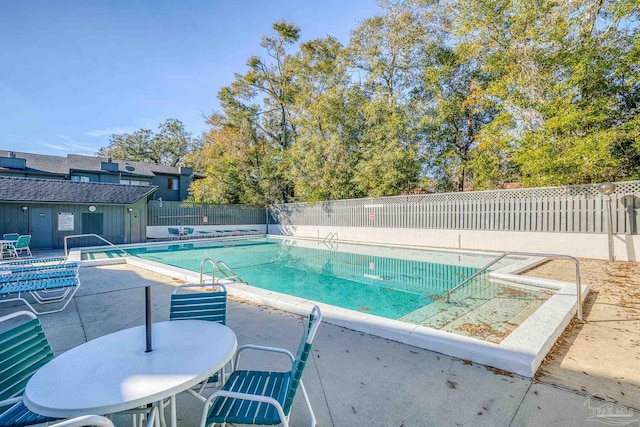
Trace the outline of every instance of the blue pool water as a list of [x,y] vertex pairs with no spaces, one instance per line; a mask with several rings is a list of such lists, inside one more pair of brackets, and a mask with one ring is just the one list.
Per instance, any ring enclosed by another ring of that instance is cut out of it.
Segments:
[[[272,238],[254,238],[219,242],[180,243],[127,249],[131,255],[157,262],[199,272],[201,261],[206,258],[223,261],[233,268],[244,281],[253,286],[387,318],[398,319],[445,296],[446,291],[475,272],[477,268],[492,258],[465,255],[473,262],[465,262],[465,256],[435,251],[411,251],[411,259],[403,259],[390,248],[341,244],[339,250],[333,250],[319,242]],[[98,258],[97,253],[87,252],[82,255],[86,258]],[[100,254],[117,256],[115,252],[101,251]],[[205,271],[210,274],[210,264]]]

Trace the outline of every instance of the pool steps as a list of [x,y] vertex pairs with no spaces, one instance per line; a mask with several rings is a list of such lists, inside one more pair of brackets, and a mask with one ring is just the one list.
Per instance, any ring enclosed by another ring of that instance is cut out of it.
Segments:
[[[435,301],[402,317],[398,320],[464,335],[487,339],[494,342],[498,342],[514,329],[544,302],[546,296],[527,292],[520,298],[509,295],[515,288],[498,283],[490,283],[483,280],[481,284],[473,283],[456,293],[456,300],[448,304],[444,299]],[[479,325],[483,327],[469,329],[468,324]],[[519,287],[516,292],[524,292]]]

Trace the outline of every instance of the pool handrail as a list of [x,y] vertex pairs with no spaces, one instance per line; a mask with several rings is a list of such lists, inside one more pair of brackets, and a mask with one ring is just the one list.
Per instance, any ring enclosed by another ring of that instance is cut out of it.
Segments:
[[68,239],[74,238],[91,237],[95,237],[113,247],[116,249],[121,251],[128,256],[129,254],[127,251],[121,248],[104,238],[96,234],[92,233],[87,234],[69,235],[64,237],[64,254],[65,261],[68,257]]
[[[206,258],[201,261],[200,268],[200,284],[203,284],[204,267],[206,263],[210,263],[212,266],[212,283],[216,283],[215,271],[217,270],[224,275],[223,279],[232,280],[237,279],[242,282],[244,281],[230,266],[223,261],[215,261],[211,258]],[[229,272],[231,274],[226,274],[225,270]]]
[[332,241],[338,241],[338,233],[336,232],[329,232],[325,238],[323,239],[323,243],[330,244],[334,242]]
[[576,281],[577,303],[577,317],[580,322],[583,322],[582,301],[582,290],[580,276],[580,265],[578,260],[574,257],[569,255],[525,252],[509,251],[511,252],[505,252],[473,274],[461,282],[451,289],[447,291],[447,302],[450,302],[451,294],[459,288],[470,282],[476,277],[501,260],[508,256],[533,256],[545,258],[567,259],[573,261],[576,267]]

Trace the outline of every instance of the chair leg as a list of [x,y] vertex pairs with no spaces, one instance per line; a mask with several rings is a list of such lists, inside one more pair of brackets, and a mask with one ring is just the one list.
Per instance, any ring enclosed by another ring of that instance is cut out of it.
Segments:
[[165,411],[166,405],[162,402],[160,402],[158,409],[158,416],[157,423],[158,421],[160,427],[167,427],[167,425],[165,415]]
[[300,388],[301,390],[307,406],[312,419],[311,426],[311,427],[315,427],[316,425],[316,419],[313,411],[311,405],[310,401],[303,383],[301,379],[300,384]]

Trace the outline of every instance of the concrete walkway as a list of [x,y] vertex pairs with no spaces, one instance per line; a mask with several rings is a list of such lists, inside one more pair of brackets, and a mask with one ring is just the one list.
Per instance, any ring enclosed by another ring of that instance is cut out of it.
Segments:
[[[604,425],[610,418],[593,416],[605,402],[549,385],[536,383],[524,378],[501,374],[479,365],[324,323],[320,328],[314,343],[313,358],[309,361],[303,377],[320,426],[541,426],[565,426]],[[144,285],[153,285],[153,321],[168,320],[169,296],[178,281],[151,272],[126,265],[86,267],[80,269],[82,286],[74,300],[64,312],[40,317],[56,354],[102,335],[144,323]],[[240,345],[250,343],[282,347],[295,351],[303,328],[302,318],[287,313],[231,299],[228,309],[228,326],[235,331]],[[179,426],[197,426],[203,409],[200,402],[188,396],[179,396],[178,401]],[[282,369],[286,366],[281,359],[260,358],[248,354],[241,364],[261,369]],[[310,419],[300,395],[293,406],[291,426],[309,426]],[[638,425],[640,417],[634,410],[627,419],[631,425]],[[119,416],[114,418],[117,425],[130,425],[128,417]],[[1,306],[0,315],[23,308]]]
[[[586,259],[580,259],[582,283],[589,284],[590,292],[583,308],[586,322],[582,324],[574,322],[563,334],[538,371],[537,378],[543,382],[597,396],[616,403],[640,409],[640,263]],[[554,260],[529,271],[527,275],[570,282],[575,280],[575,267],[573,263],[565,260]]]

